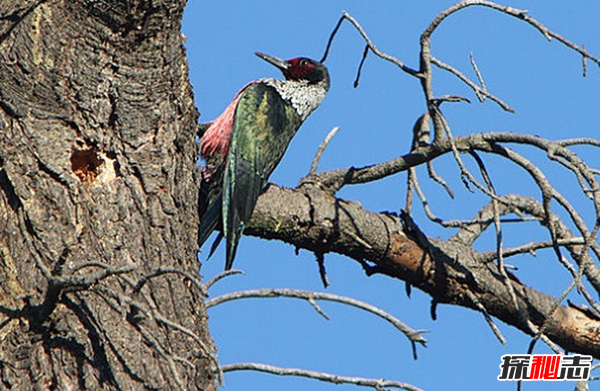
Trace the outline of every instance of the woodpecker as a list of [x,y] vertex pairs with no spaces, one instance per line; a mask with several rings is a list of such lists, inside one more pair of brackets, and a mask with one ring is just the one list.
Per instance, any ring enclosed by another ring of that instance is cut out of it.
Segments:
[[213,244],[210,255],[224,236],[226,243],[226,257],[225,270],[231,270],[239,241],[245,226],[251,216],[259,196],[272,173],[282,158],[290,142],[303,122],[322,102],[330,86],[328,70],[322,63],[305,57],[294,58],[286,61],[258,52],[257,56],[281,70],[286,80],[267,78],[254,81],[242,88],[221,115],[213,121],[199,126],[201,156],[206,163],[202,170],[202,178],[200,200],[200,223],[198,236],[199,246],[203,244],[214,230],[220,227],[221,232]]

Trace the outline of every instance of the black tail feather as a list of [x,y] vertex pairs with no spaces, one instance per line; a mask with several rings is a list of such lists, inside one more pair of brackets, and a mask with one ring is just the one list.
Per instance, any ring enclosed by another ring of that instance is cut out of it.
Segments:
[[205,213],[202,215],[198,231],[198,244],[201,248],[213,231],[217,228],[220,221],[221,213],[221,201],[219,196],[217,200],[213,201],[208,207]]
[[208,256],[207,259],[211,258],[214,253],[219,245],[223,238],[223,236],[222,232],[219,232],[218,236],[214,240],[212,245]]

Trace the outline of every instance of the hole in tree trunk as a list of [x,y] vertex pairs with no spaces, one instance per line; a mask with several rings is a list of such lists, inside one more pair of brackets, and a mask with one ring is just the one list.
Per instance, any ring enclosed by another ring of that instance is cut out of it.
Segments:
[[96,150],[92,148],[93,149],[78,150],[74,151],[71,157],[72,170],[77,177],[82,181],[90,183],[94,181],[100,172],[100,168],[104,162],[98,154]]

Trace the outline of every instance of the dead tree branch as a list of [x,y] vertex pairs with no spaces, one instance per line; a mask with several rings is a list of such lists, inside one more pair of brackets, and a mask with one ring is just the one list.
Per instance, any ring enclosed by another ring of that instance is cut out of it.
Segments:
[[[306,300],[313,305],[315,300],[331,301],[361,309],[377,316],[388,322],[401,332],[410,340],[412,344],[418,343],[425,346],[427,340],[421,335],[424,331],[415,330],[411,328],[397,318],[385,311],[377,307],[352,298],[328,293],[296,290],[292,289],[261,289],[257,290],[250,290],[230,293],[219,296],[209,300],[206,303],[207,309],[229,301],[251,298],[274,298],[285,297]],[[317,311],[322,315],[323,311]]]
[[284,368],[258,363],[236,363],[223,366],[223,372],[246,371],[257,371],[282,376],[289,376],[304,377],[334,384],[350,384],[359,386],[372,388],[376,390],[395,389],[401,389],[411,391],[424,391],[419,388],[406,383],[395,381],[380,379],[372,379],[357,377],[350,377],[331,374],[327,373],[294,368]]
[[[496,264],[481,261],[481,254],[474,252],[470,245],[456,240],[446,241],[431,240],[427,243],[421,243],[405,235],[403,225],[399,218],[389,214],[378,214],[366,211],[356,204],[335,198],[327,192],[307,189],[311,185],[305,184],[295,190],[270,186],[260,198],[257,207],[246,232],[251,235],[280,240],[310,251],[338,252],[362,264],[366,261],[375,265],[378,272],[405,281],[429,294],[439,303],[450,303],[478,310],[477,305],[467,296],[466,291],[473,293],[490,315],[516,327],[528,334],[535,335],[531,327],[547,324],[545,335],[568,351],[584,353],[600,357],[600,340],[595,330],[600,326],[600,319],[583,315],[568,306],[560,306],[552,313],[547,313],[555,305],[555,299],[524,284],[509,274],[519,306],[515,306]],[[543,213],[543,208],[524,197],[511,196],[510,204],[524,205]],[[367,249],[354,238],[358,235],[371,245]],[[337,221],[333,230],[326,229],[325,221]],[[317,217],[312,214],[311,210],[321,211]]]

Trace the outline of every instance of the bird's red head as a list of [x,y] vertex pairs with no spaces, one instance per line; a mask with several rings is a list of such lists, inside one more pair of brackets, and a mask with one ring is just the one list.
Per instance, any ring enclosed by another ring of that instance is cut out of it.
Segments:
[[302,57],[295,58],[285,61],[272,56],[260,53],[256,53],[257,56],[280,69],[287,80],[302,81],[306,81],[312,84],[315,83],[324,82],[329,83],[329,77],[327,69],[324,65],[317,61],[308,58]]
[[291,59],[286,61],[290,66],[286,69],[282,69],[282,73],[283,73],[287,80],[301,80],[307,78],[315,69],[316,65],[314,61],[310,59],[302,57]]

